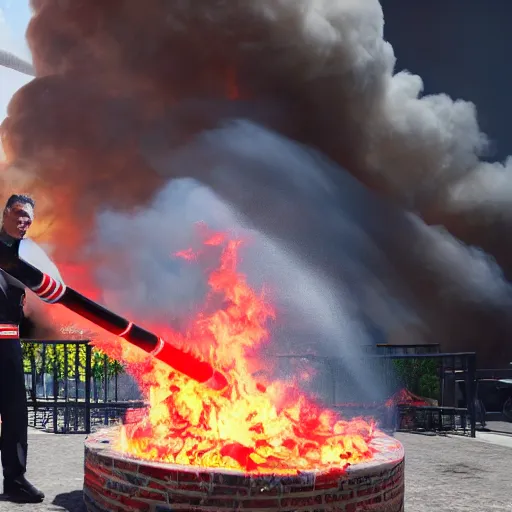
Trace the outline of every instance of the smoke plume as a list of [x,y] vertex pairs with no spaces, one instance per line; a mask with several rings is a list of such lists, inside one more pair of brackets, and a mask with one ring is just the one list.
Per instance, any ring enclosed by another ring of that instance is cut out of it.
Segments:
[[[384,297],[389,296],[400,325],[410,321],[431,341],[441,340],[449,348],[475,349],[484,343],[503,358],[512,356],[503,346],[510,332],[510,291],[506,279],[512,270],[512,245],[505,240],[510,221],[507,191],[510,186],[508,165],[481,163],[488,142],[479,129],[474,105],[442,95],[422,96],[422,79],[406,71],[396,73],[392,46],[383,38],[384,16],[377,0],[261,0],[250,2],[186,1],[84,0],[69,2],[32,0],[34,15],[27,32],[37,78],[15,94],[0,132],[11,174],[22,175],[28,187],[41,198],[43,212],[50,207],[59,213],[48,223],[46,237],[55,244],[56,258],[79,260],[90,243],[97,249],[97,215],[106,210],[130,218],[152,214],[155,199],[173,178],[191,177],[214,190],[255,229],[323,275],[336,291],[350,284],[359,255],[368,254],[364,267],[364,290],[358,290],[357,301],[366,305],[373,322],[387,317]],[[355,238],[360,249],[345,259],[335,257],[335,247],[348,251]],[[237,126],[219,129],[232,119],[250,119],[260,127]],[[161,216],[174,215],[173,211],[163,207]],[[313,196],[303,187],[305,175]],[[253,136],[251,155],[245,147]],[[424,221],[447,228],[428,227]],[[311,162],[307,170],[300,159]]]

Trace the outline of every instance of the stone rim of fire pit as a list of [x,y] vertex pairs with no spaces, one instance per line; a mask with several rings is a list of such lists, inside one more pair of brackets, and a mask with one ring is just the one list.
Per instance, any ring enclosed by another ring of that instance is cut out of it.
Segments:
[[403,512],[404,477],[403,473],[404,449],[396,439],[379,432],[369,445],[378,450],[371,460],[350,466],[343,472],[315,470],[301,472],[295,475],[259,475],[236,470],[162,463],[126,456],[112,449],[109,443],[118,435],[119,429],[115,427],[101,430],[89,436],[85,442],[85,469],[84,492],[87,507],[90,512],[122,510],[167,512],[171,510],[190,511],[238,510],[311,511],[345,510],[349,511],[370,510],[376,512]]

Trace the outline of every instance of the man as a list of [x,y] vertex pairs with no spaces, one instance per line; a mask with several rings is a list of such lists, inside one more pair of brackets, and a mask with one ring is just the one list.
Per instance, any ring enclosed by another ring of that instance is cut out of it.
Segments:
[[[23,285],[0,270],[0,394],[1,442],[0,446],[4,480],[4,496],[13,501],[31,503],[43,502],[44,494],[26,480],[27,439],[28,419],[20,333],[26,321],[24,314],[25,292]],[[13,195],[8,199],[3,214],[3,223],[0,233],[0,242],[9,250],[18,251],[20,243],[25,237],[34,219],[34,201],[30,197],[22,195]]]

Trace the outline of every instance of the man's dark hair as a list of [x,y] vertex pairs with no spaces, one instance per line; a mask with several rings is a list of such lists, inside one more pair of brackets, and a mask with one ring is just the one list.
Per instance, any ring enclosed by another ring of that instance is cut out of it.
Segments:
[[35,201],[30,196],[22,194],[14,194],[9,197],[5,206],[6,209],[11,207],[16,203],[28,204],[32,206],[32,208],[35,208]]

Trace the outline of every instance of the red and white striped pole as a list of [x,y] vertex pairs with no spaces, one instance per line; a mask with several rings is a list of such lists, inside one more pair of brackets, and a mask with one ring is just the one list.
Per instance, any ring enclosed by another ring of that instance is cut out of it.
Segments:
[[62,305],[111,333],[142,349],[157,359],[165,363],[177,371],[215,390],[222,390],[227,387],[228,382],[224,374],[218,371],[209,363],[201,360],[192,354],[179,349],[170,344],[155,334],[116,314],[38,269],[20,258],[18,252],[18,247],[8,246],[0,240],[0,269],[34,292],[44,302]]

